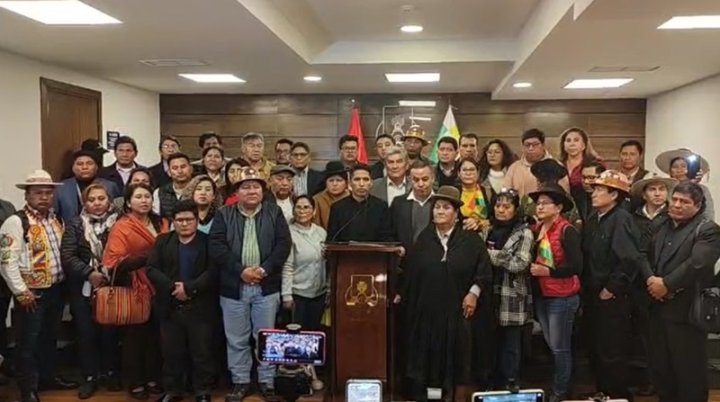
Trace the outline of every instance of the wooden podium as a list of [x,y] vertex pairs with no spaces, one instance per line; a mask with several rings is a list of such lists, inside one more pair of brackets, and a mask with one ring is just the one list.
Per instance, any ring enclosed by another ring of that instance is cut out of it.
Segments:
[[377,379],[383,381],[385,394],[390,395],[395,388],[394,367],[390,345],[393,335],[393,328],[390,310],[392,301],[387,289],[392,289],[393,271],[397,265],[398,259],[396,248],[400,243],[326,243],[327,266],[330,273],[332,317],[330,341],[331,373],[330,391],[335,400],[340,400],[345,391],[345,384],[348,379]]

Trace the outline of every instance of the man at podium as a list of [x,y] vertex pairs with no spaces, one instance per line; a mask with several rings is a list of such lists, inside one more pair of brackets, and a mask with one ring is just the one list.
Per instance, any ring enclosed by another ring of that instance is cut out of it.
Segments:
[[350,171],[350,183],[351,195],[338,201],[332,205],[329,220],[327,242],[346,242],[350,241],[371,242],[393,241],[393,236],[387,203],[370,194],[373,182],[371,176],[371,168],[364,164],[355,164]]

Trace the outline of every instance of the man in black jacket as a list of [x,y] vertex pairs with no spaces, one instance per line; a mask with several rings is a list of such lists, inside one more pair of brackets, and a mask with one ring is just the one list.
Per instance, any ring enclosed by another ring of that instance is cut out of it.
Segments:
[[159,163],[149,168],[151,172],[153,185],[157,188],[165,185],[171,182],[171,179],[169,173],[170,169],[167,159],[174,154],[180,152],[180,144],[178,139],[173,136],[162,136],[159,145],[159,151],[161,159]]
[[650,361],[651,373],[660,401],[704,402],[708,400],[707,351],[707,334],[689,322],[688,313],[699,289],[709,286],[713,277],[715,264],[720,257],[720,226],[704,217],[704,197],[702,188],[695,183],[685,182],[677,185],[672,192],[668,212],[669,219],[658,228],[649,246],[648,260],[641,270],[642,279],[646,283],[649,296],[653,299],[650,308]]
[[168,157],[168,163],[171,180],[171,182],[159,187],[154,191],[153,198],[153,207],[152,209],[154,213],[166,218],[171,219],[176,204],[180,198],[183,191],[187,186],[192,178],[192,167],[190,159],[187,155],[181,153],[177,153]]
[[[253,361],[249,340],[251,332],[256,342],[259,329],[274,328],[276,314],[280,303],[282,268],[289,254],[292,243],[288,225],[280,208],[274,202],[263,202],[263,190],[266,184],[259,171],[251,167],[244,167],[240,173],[240,179],[237,184],[238,204],[219,209],[214,218],[210,234],[210,254],[218,266],[220,278],[220,299],[227,342],[228,365],[234,386],[230,394],[226,396],[226,402],[240,402],[249,392],[251,370]],[[261,394],[265,399],[275,399],[274,382],[275,368],[265,363],[259,363],[258,368],[258,381]]]
[[630,213],[619,206],[630,191],[630,180],[623,174],[613,170],[607,170],[601,174],[595,182],[592,197],[592,204],[594,211],[584,224],[583,248],[585,259],[584,276],[583,280],[585,309],[588,320],[591,324],[591,362],[595,375],[598,391],[611,396],[632,399],[632,395],[629,390],[629,369],[627,362],[631,348],[631,313],[632,301],[631,297],[632,283],[642,263],[643,258],[636,244],[636,230]]
[[213,319],[208,318],[214,315],[217,297],[214,265],[208,253],[208,236],[198,231],[198,208],[191,200],[184,200],[177,203],[173,216],[174,231],[159,236],[148,259],[147,272],[157,292],[154,300],[155,310],[161,322],[162,348],[164,360],[163,377],[166,393],[158,402],[181,402],[185,383],[188,355],[192,364],[193,387],[197,402],[211,402],[210,396],[214,375],[214,368],[212,344],[214,333]]
[[140,166],[135,163],[138,151],[137,145],[134,139],[128,136],[120,136],[116,142],[114,153],[116,161],[109,166],[100,169],[98,176],[114,183],[121,192],[123,193],[130,176],[131,171]]

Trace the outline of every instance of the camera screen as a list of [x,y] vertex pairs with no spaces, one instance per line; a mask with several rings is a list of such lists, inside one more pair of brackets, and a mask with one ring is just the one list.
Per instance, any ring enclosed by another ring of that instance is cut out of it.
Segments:
[[261,330],[258,337],[260,360],[267,363],[274,364],[305,364],[320,365],[324,364],[325,358],[325,334],[320,332],[308,332],[290,333],[286,331],[276,330]]

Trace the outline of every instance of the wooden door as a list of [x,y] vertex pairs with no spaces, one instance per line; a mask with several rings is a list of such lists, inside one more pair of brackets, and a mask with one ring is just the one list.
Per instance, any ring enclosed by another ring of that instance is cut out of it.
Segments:
[[96,91],[40,77],[41,101],[41,125],[42,167],[46,170],[57,180],[66,178],[71,176],[72,153],[79,149],[82,142],[87,139],[101,139],[101,93]]

